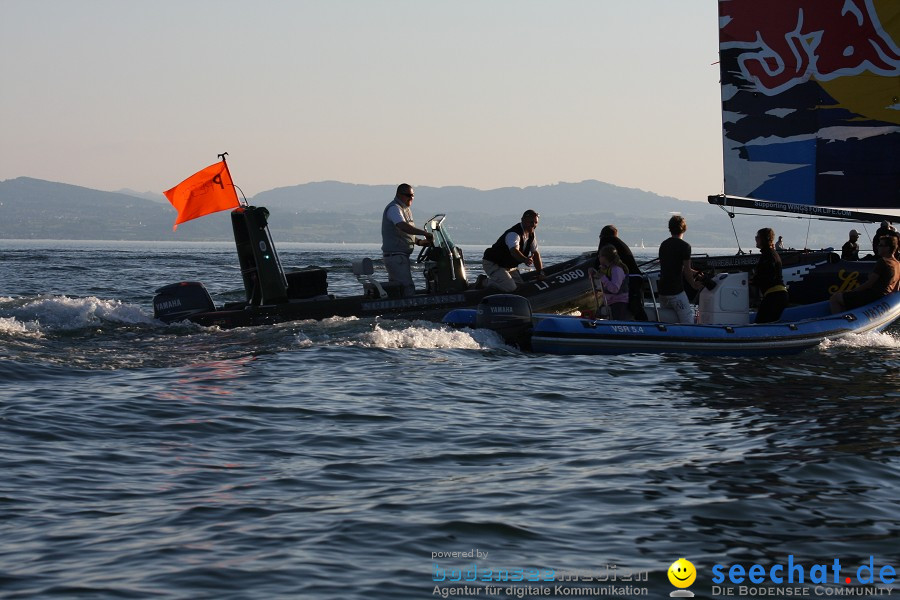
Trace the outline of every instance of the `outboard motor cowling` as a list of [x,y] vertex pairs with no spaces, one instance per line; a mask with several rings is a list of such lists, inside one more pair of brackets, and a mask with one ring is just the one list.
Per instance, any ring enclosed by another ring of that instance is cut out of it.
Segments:
[[532,323],[532,311],[529,301],[522,296],[511,294],[496,294],[484,297],[477,306],[475,322],[476,328],[484,328],[492,330],[500,334],[507,343],[526,348],[529,346]]
[[153,300],[154,317],[168,324],[184,320],[195,314],[216,311],[215,306],[208,292],[201,282],[182,282],[165,286],[157,290]]

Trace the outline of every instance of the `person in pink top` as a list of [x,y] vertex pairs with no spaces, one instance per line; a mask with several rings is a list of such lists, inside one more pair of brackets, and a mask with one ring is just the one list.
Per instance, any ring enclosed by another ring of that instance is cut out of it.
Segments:
[[605,297],[605,301],[609,307],[611,318],[617,320],[629,320],[633,319],[628,307],[629,296],[628,291],[628,269],[619,256],[615,248],[611,244],[601,248],[598,252],[599,276],[600,285]]

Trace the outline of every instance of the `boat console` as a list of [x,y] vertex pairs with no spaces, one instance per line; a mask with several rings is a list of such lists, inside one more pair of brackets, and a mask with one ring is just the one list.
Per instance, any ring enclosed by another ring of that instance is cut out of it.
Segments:
[[433,235],[433,245],[424,247],[417,257],[417,262],[424,263],[424,272],[427,293],[432,294],[458,292],[467,290],[469,286],[467,279],[464,257],[461,249],[455,245],[443,225],[446,215],[440,214],[431,218],[425,225],[425,230]]
[[721,273],[712,277],[715,286],[707,286],[699,293],[698,314],[698,322],[702,324],[749,324],[749,300],[748,273],[740,272],[738,273]]

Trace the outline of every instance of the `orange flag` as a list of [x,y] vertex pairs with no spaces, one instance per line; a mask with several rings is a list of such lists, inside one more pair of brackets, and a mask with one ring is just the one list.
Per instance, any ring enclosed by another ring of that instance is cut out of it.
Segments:
[[178,224],[212,213],[238,207],[239,202],[226,162],[223,160],[198,172],[164,193],[170,202],[178,212],[178,216],[173,226],[173,231],[177,229]]

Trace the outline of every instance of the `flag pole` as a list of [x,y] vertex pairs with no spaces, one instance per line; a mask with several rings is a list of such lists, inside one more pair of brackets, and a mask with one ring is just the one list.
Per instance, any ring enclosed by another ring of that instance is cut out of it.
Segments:
[[225,158],[228,154],[227,151],[216,155],[223,163],[229,175],[229,179],[232,181],[232,185],[239,191],[240,191],[244,206],[249,206],[249,203],[246,198],[241,188],[234,183],[233,179],[230,174],[230,170],[228,168],[227,162]]

